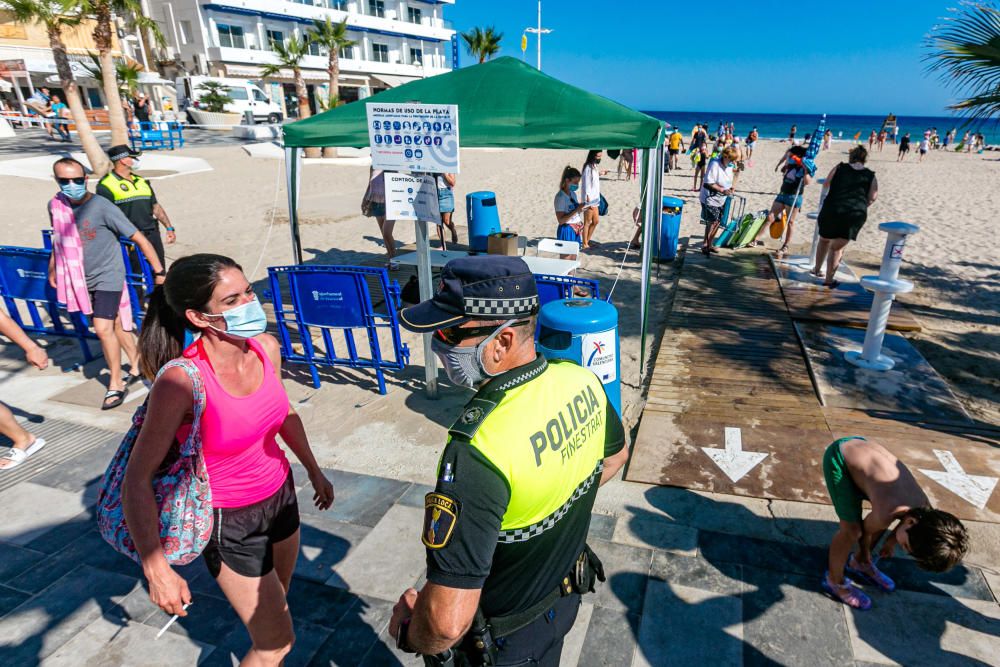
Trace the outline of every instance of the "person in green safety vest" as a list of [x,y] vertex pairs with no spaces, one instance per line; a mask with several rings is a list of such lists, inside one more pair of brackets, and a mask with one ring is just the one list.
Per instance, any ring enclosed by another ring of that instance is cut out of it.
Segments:
[[95,193],[114,203],[134,225],[152,244],[162,265],[166,266],[163,240],[160,235],[159,224],[165,227],[167,244],[173,244],[176,239],[175,229],[161,204],[157,200],[155,193],[147,180],[133,172],[139,165],[140,151],[134,151],[126,145],[117,145],[108,150],[108,155],[113,165],[113,169],[100,180]]
[[401,650],[423,654],[426,664],[557,664],[565,635],[574,623],[583,594],[594,590],[596,580],[604,580],[603,567],[586,542],[597,488],[616,474],[628,458],[623,425],[596,374],[569,361],[549,361],[536,352],[534,337],[539,301],[534,277],[521,257],[479,256],[452,260],[443,269],[437,296],[400,312],[401,324],[411,331],[433,333],[433,349],[453,383],[478,389],[452,427],[439,464],[435,491],[426,495],[422,537],[427,559],[427,582],[421,591],[406,589],[394,609],[389,630]]

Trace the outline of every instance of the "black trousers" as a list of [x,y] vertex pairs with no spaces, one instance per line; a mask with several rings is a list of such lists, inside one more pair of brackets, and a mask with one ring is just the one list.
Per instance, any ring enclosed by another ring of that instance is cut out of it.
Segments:
[[[577,593],[558,599],[553,606],[529,625],[505,637],[494,638],[499,650],[497,667],[557,667],[560,662],[564,639],[575,623],[581,602],[581,596]],[[476,664],[473,652],[467,652],[472,664]]]

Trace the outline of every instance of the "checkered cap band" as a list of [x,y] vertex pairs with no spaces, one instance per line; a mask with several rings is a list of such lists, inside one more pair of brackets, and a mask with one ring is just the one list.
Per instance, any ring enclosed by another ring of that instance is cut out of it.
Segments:
[[600,477],[603,470],[603,460],[598,464],[593,473],[580,483],[568,500],[557,510],[540,522],[526,527],[503,531],[499,532],[498,543],[508,544],[528,541],[555,526],[560,519],[567,514],[577,500],[583,497]]
[[493,318],[510,317],[516,317],[533,314],[538,308],[538,298],[536,294],[529,297],[517,298],[482,298],[468,297],[464,298],[464,308],[466,316],[484,316]]

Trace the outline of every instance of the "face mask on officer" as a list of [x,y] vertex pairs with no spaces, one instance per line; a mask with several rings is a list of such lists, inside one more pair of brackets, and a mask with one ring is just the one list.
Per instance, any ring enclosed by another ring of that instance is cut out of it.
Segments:
[[449,380],[458,385],[473,388],[496,375],[487,371],[482,360],[483,353],[487,345],[493,340],[506,328],[518,320],[511,319],[498,326],[496,330],[481,342],[474,346],[463,347],[456,345],[451,345],[441,340],[436,336],[432,337],[432,350],[439,359]]

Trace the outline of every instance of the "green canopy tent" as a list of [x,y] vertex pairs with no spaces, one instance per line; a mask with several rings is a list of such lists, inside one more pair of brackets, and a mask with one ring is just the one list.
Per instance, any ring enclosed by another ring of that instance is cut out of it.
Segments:
[[[644,226],[642,294],[642,334],[644,347],[649,271],[654,228],[658,227],[662,179],[663,143],[663,122],[608,99],[557,80],[510,56],[405,84],[354,103],[341,106],[284,127],[290,224],[295,261],[303,262],[298,222],[298,186],[301,170],[300,147],[369,147],[369,136],[366,103],[455,104],[459,108],[460,147],[587,149],[643,148],[643,219],[654,222]],[[422,261],[418,268],[423,299],[431,296],[430,267],[426,223],[417,223],[417,242]],[[428,392],[433,394],[432,357],[428,348]]]

